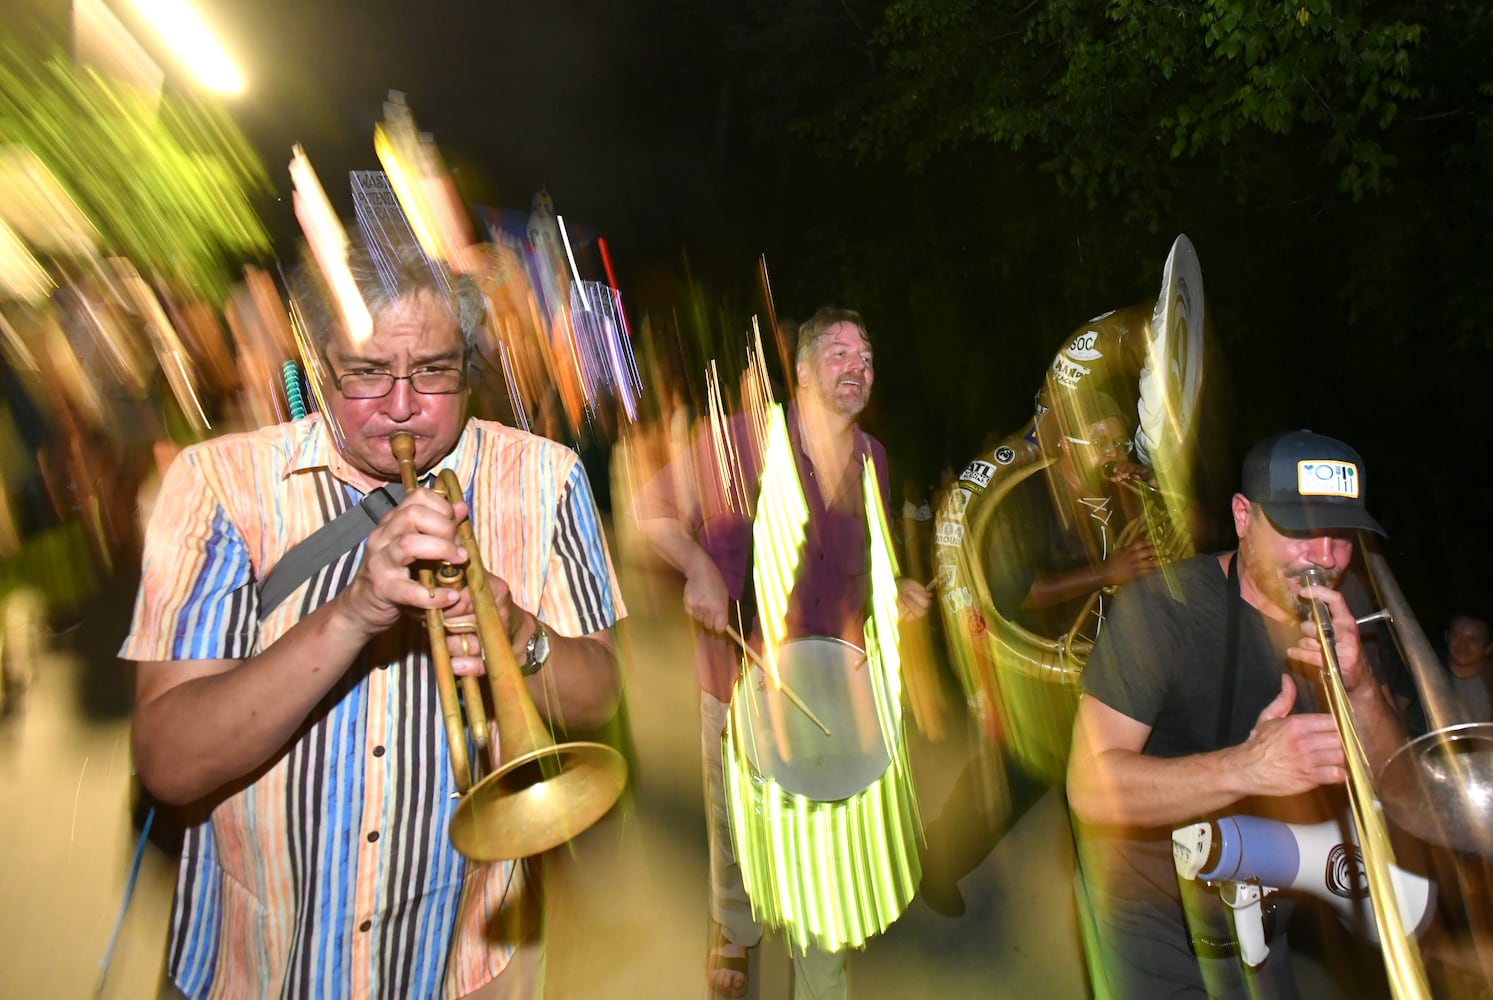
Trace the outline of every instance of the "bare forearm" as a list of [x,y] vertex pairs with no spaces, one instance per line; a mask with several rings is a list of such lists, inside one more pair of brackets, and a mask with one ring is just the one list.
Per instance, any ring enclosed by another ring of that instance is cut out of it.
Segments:
[[1241,784],[1241,772],[1237,758],[1239,747],[1220,751],[1174,758],[1159,758],[1128,750],[1111,749],[1072,763],[1069,770],[1068,789],[1070,804],[1076,815],[1087,822],[1106,825],[1161,826],[1188,821],[1204,814],[1222,810],[1248,794]]
[[541,669],[526,679],[529,691],[542,715],[555,725],[578,728],[595,728],[607,722],[615,712],[620,691],[620,674],[610,640],[598,636],[562,637],[551,634],[551,651],[549,659]]
[[665,518],[654,518],[640,521],[639,528],[655,552],[668,563],[687,577],[693,572],[702,560],[708,560],[709,556],[679,521]]
[[223,668],[176,684],[170,672],[201,668],[190,660],[140,664],[140,690],[135,711],[132,737],[136,765],[144,785],[165,802],[188,803],[202,798],[248,774],[272,759],[288,742],[312,710],[345,672],[369,639],[340,616],[335,601],[316,610],[260,654],[243,662],[216,661]]
[[1354,724],[1372,772],[1377,772],[1394,752],[1408,740],[1408,733],[1401,717],[1379,684],[1369,683],[1349,695],[1350,708],[1353,714]]
[[1026,609],[1038,609],[1056,606],[1071,600],[1091,594],[1108,584],[1107,572],[1104,564],[1086,564],[1061,572],[1038,572],[1022,605]]

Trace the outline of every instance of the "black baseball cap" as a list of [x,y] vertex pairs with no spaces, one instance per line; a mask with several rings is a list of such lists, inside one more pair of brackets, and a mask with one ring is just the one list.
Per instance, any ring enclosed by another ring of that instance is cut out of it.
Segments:
[[1282,433],[1256,444],[1243,460],[1242,493],[1261,507],[1270,523],[1282,531],[1308,533],[1329,530],[1368,530],[1383,536],[1387,533],[1367,511],[1365,504],[1365,474],[1360,454],[1343,442],[1305,430]]

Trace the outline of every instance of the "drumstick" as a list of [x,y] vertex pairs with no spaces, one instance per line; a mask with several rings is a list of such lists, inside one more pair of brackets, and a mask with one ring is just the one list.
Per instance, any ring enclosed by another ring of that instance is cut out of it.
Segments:
[[[825,725],[790,688],[779,679],[777,687],[788,700],[824,733],[828,738],[832,733]],[[725,630],[726,634],[739,645],[747,657],[766,674],[770,677],[773,673],[767,665],[734,628],[727,624]]]

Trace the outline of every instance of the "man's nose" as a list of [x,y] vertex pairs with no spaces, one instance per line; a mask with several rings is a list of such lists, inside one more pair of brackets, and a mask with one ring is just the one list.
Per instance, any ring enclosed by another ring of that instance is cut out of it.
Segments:
[[408,379],[400,379],[395,381],[394,385],[390,392],[385,398],[385,411],[391,419],[401,421],[406,420],[415,413],[415,391]]
[[1329,536],[1321,536],[1312,538],[1306,542],[1306,559],[1314,565],[1324,568],[1331,568],[1334,564],[1333,539]]

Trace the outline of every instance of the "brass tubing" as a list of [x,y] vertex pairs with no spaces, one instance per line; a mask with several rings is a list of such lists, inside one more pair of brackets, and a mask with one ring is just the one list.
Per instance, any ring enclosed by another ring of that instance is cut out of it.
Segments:
[[[491,591],[485,567],[469,519],[457,523],[457,539],[468,554],[465,570],[466,584],[470,591],[498,724],[501,760],[510,760],[540,742],[552,742],[526,689],[504,624]],[[447,499],[462,497],[460,484],[453,471],[441,470],[438,482]],[[525,735],[522,750],[517,742],[520,731]]]
[[[458,699],[441,611],[426,611],[432,657],[456,782],[462,794],[447,830],[454,848],[471,859],[483,862],[527,857],[562,845],[601,818],[616,802],[626,784],[627,766],[617,750],[600,743],[568,742],[557,746],[537,711],[512,649],[469,518],[455,524],[457,540],[469,557],[464,566],[419,567],[420,581],[427,586],[466,587],[470,593],[489,691],[483,692],[479,677],[462,677],[466,722]],[[396,433],[390,443],[407,490],[415,488],[414,441],[408,434]],[[479,748],[487,748],[493,767],[481,780],[468,768],[467,729]],[[434,488],[452,504],[464,496],[454,472],[442,469]],[[488,725],[483,706],[485,694],[490,696],[498,733],[496,745],[487,738]]]
[[[1354,722],[1335,647],[1335,632],[1328,608],[1318,600],[1304,601],[1320,647],[1323,662],[1319,672],[1326,692],[1328,705],[1343,746],[1348,777],[1346,783],[1353,821],[1357,829],[1364,873],[1369,890],[1368,899],[1378,933],[1392,996],[1397,1000],[1431,1000],[1427,974],[1415,940],[1405,927],[1391,872],[1396,858],[1373,785],[1370,763]],[[1328,587],[1327,574],[1312,567],[1302,574],[1303,584]]]
[[[464,795],[471,786],[472,780],[467,750],[466,729],[456,691],[454,676],[447,645],[444,620],[439,609],[425,609],[425,620],[430,640],[432,665],[436,675],[438,694],[449,747],[449,757],[456,788]],[[396,431],[390,438],[391,451],[399,466],[402,483],[407,492],[417,488],[418,482],[414,461],[415,443],[411,434]],[[436,588],[435,573],[427,566],[417,568],[418,581],[432,594]]]

